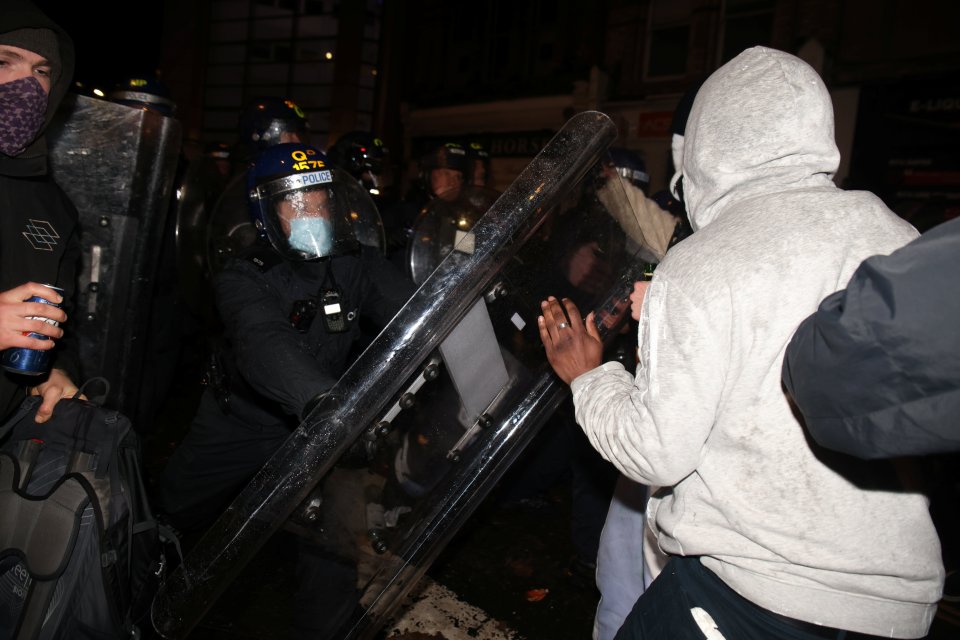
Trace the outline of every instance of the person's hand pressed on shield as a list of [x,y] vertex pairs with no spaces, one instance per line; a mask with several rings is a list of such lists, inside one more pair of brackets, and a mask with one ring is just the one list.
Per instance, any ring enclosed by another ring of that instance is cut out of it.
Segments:
[[588,315],[585,323],[575,304],[571,300],[564,298],[562,303],[552,296],[541,303],[542,314],[538,319],[538,326],[548,359],[555,372],[568,385],[577,377],[595,368],[601,364],[603,346],[600,335],[595,325],[593,311]]

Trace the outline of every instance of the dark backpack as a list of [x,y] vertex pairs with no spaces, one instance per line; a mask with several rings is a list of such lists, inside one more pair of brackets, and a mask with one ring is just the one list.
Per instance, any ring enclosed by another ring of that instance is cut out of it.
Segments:
[[28,397],[11,419],[0,428],[0,437],[11,431],[0,452],[0,638],[36,639],[92,639],[135,637],[166,567],[160,530],[149,508],[140,472],[139,443],[127,417],[78,398],[60,400],[51,419],[41,425],[33,422],[41,398]]

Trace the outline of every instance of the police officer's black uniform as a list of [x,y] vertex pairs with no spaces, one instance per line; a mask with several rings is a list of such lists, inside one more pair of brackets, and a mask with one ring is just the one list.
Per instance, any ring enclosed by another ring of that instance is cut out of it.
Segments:
[[[161,485],[162,506],[176,525],[189,530],[209,524],[290,434],[316,397],[331,387],[346,369],[351,351],[361,335],[359,323],[361,315],[382,328],[412,294],[413,285],[397,272],[374,248],[362,247],[357,253],[307,262],[286,261],[268,246],[259,245],[226,267],[215,284],[217,305],[226,329],[228,348],[220,359],[223,377],[207,388],[189,434],[168,462]],[[323,292],[336,288],[340,293],[341,317],[346,329],[341,332],[331,331],[323,311],[313,306],[321,304]]]
[[[174,526],[193,531],[211,524],[231,500],[276,451],[324,392],[333,386],[345,370],[362,334],[361,317],[382,328],[413,292],[413,284],[389,264],[377,248],[358,244],[357,221],[370,218],[363,211],[375,210],[369,198],[349,176],[341,178],[327,168],[325,156],[308,145],[280,144],[262,152],[250,170],[251,217],[263,240],[224,267],[214,285],[218,310],[225,327],[226,346],[209,372],[209,384],[188,435],[171,458],[160,482],[160,506]],[[323,547],[302,540],[299,549],[293,626],[298,637],[327,637],[356,606],[356,567]]]

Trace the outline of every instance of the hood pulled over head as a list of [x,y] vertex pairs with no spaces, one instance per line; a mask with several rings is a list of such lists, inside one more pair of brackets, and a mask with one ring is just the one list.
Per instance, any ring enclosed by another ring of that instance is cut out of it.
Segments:
[[743,52],[711,75],[698,91],[686,128],[683,159],[684,195],[692,226],[696,230],[710,223],[732,203],[756,195],[793,189],[833,186],[832,177],[839,164],[839,153],[834,138],[833,109],[829,93],[816,71],[800,59],[784,52],[762,47],[754,47]]
[[[0,12],[0,41],[5,34],[11,35],[12,39],[9,43],[45,56],[52,61],[51,86],[47,101],[43,127],[38,135],[23,152],[12,158],[3,158],[5,164],[38,158],[46,158],[46,147],[43,131],[50,123],[60,103],[66,94],[71,84],[74,68],[74,45],[68,34],[28,0],[3,0],[3,8]],[[45,162],[40,159],[36,173],[46,172]],[[23,170],[10,171],[16,174],[23,174]],[[57,55],[52,55],[55,46]],[[11,168],[4,166],[0,170]]]

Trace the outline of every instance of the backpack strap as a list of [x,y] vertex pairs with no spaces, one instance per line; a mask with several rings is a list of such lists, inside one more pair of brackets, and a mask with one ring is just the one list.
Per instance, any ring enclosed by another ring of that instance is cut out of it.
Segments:
[[33,471],[33,467],[42,448],[42,443],[35,439],[29,439],[18,442],[16,446],[16,461],[18,464],[18,479],[15,488],[25,491]]
[[36,408],[40,405],[42,398],[35,396],[29,396],[21,402],[17,409],[7,421],[0,426],[0,443],[4,440],[8,433],[12,431],[17,423],[28,415],[34,413]]
[[[88,379],[80,385],[73,397],[75,399],[79,399],[81,395],[86,395],[89,402],[98,406],[102,406],[109,395],[110,389],[110,382],[104,377],[100,376],[96,376]],[[94,384],[101,384],[103,388],[102,394],[94,395],[89,389]]]

